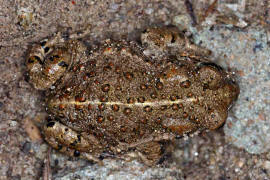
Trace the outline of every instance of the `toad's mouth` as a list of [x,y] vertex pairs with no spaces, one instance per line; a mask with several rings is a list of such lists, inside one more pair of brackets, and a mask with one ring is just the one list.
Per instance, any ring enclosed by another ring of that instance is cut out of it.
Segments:
[[152,106],[154,107],[168,105],[188,103],[198,102],[201,98],[196,98],[192,97],[190,98],[174,100],[175,101],[168,100],[156,101],[148,102],[150,101],[143,102],[125,103],[118,101],[112,101],[104,102],[97,100],[87,100],[83,102],[75,101],[76,100],[70,101],[59,101],[51,103],[50,104],[54,106],[61,105],[76,105],[80,106],[87,105],[102,105],[100,104],[109,105],[116,105],[130,107],[139,106]]

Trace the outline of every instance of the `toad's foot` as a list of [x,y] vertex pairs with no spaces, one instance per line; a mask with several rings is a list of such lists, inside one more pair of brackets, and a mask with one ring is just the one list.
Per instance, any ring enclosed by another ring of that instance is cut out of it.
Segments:
[[150,166],[154,165],[158,163],[161,157],[162,151],[161,144],[157,142],[149,142],[140,145],[136,147],[135,151],[127,153],[124,158],[128,161],[137,160],[141,161],[145,164],[149,166]]

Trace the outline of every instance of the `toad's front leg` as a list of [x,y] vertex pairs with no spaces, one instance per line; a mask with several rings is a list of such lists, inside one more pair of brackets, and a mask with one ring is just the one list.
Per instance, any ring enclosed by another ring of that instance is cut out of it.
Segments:
[[104,150],[103,146],[101,144],[98,140],[94,135],[88,134],[79,133],[73,130],[57,121],[50,121],[43,127],[44,131],[45,139],[52,147],[70,156],[76,157],[80,157],[86,159],[91,160],[95,162],[101,163],[100,156]]

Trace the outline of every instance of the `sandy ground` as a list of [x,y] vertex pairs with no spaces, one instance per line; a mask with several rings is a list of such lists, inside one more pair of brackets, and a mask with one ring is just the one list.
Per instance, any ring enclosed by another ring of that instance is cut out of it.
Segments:
[[269,42],[270,4],[265,0],[260,1],[248,0],[192,0],[188,1],[193,5],[197,25],[194,27],[194,20],[182,21],[184,17],[191,17],[192,13],[188,10],[184,0],[170,0],[166,1],[156,0],[143,1],[139,0],[126,1],[122,0],[106,1],[82,0],[36,1],[32,0],[16,1],[2,0],[0,4],[0,179],[42,179],[45,159],[48,151],[48,146],[42,139],[42,133],[38,131],[45,114],[45,110],[42,98],[42,92],[37,91],[26,81],[25,74],[24,58],[30,45],[47,37],[58,31],[77,31],[91,25],[92,30],[88,40],[90,45],[109,37],[117,39],[124,38],[131,40],[137,40],[141,31],[150,26],[177,25],[180,29],[185,28],[192,34],[195,42],[212,50],[215,61],[220,64],[235,72],[241,89],[241,93],[224,127],[216,131],[203,133],[187,139],[180,139],[175,141],[172,155],[164,159],[164,163],[155,167],[147,167],[137,162],[124,162],[116,160],[104,160],[104,167],[83,160],[73,159],[58,153],[53,150],[50,154],[51,169],[50,173],[54,179],[215,179],[219,180],[234,179],[270,179],[270,117],[270,79]]

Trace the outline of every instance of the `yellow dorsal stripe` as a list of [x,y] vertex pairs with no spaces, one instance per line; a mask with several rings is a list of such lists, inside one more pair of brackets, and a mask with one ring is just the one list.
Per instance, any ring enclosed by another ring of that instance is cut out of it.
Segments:
[[117,101],[113,102],[113,101],[106,102],[102,102],[98,100],[96,100],[90,101],[90,100],[82,102],[74,101],[65,101],[61,102],[59,101],[51,104],[56,105],[62,104],[65,105],[73,104],[71,105],[90,105],[88,104],[94,105],[98,105],[102,104],[109,105],[113,105],[126,106],[130,107],[135,106],[159,106],[166,105],[179,104],[185,102],[193,102],[197,100],[196,98],[189,98],[184,100],[182,99],[181,99],[173,101],[165,100],[161,101],[147,102],[147,101],[143,103],[135,102],[137,103],[128,104],[130,103],[125,103]]

